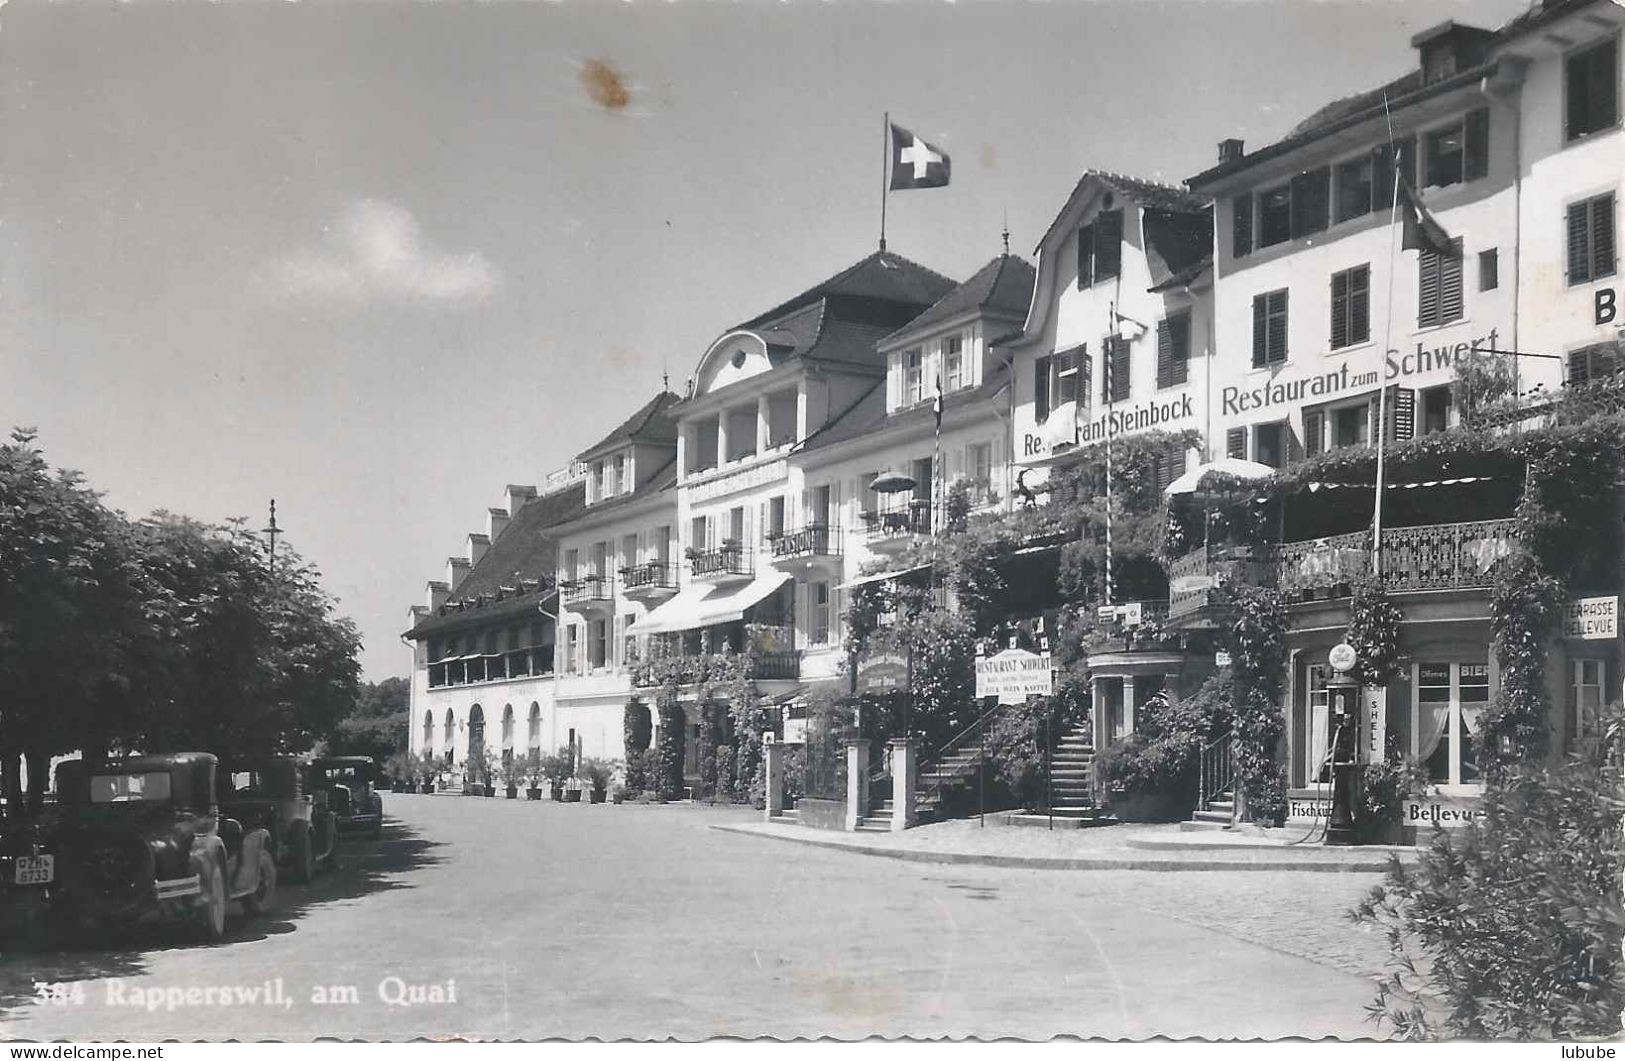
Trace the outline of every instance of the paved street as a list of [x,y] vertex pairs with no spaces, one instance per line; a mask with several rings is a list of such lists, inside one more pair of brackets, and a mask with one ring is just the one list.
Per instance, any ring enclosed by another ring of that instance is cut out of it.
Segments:
[[[278,911],[262,921],[234,920],[231,941],[218,947],[175,945],[147,932],[104,950],[4,955],[0,969],[6,1035],[26,1038],[613,1037],[952,1035],[1005,1036],[1358,1036],[1372,1033],[1361,1012],[1384,951],[1380,937],[1348,924],[1342,914],[1376,878],[1360,874],[1017,870],[904,863],[714,831],[711,823],[752,820],[748,812],[684,806],[591,806],[385,795],[392,819],[382,843],[350,847],[341,869],[308,888],[283,887]],[[186,988],[257,986],[281,978],[273,1000],[224,1006]],[[83,982],[82,1000],[40,1007],[27,1000],[35,979]],[[318,988],[340,998],[328,1005],[311,1001]]]

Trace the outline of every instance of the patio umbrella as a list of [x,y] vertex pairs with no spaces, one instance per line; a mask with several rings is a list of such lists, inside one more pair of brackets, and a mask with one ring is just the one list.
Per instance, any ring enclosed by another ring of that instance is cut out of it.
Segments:
[[918,482],[912,477],[899,472],[887,472],[879,475],[870,483],[870,489],[878,493],[892,494],[914,490]]
[[1261,479],[1273,474],[1277,470],[1265,464],[1232,457],[1223,457],[1212,462],[1200,465],[1178,477],[1165,488],[1165,495],[1172,496],[1195,493],[1204,478],[1211,474],[1220,474],[1242,479]]

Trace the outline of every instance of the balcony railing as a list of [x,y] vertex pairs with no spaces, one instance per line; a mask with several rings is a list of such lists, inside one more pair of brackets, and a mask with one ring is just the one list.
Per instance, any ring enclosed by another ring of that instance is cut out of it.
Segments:
[[816,556],[840,556],[838,533],[826,524],[811,524],[797,530],[768,535],[774,560],[785,560]]
[[751,680],[799,681],[801,652],[787,649],[755,652],[742,656],[730,656],[718,653],[670,656],[640,664],[632,670],[631,681],[634,688],[660,687],[670,676],[681,686],[724,677],[731,667],[742,661],[744,678]]
[[876,511],[865,511],[861,514],[868,540],[873,541],[931,533],[931,506],[928,500],[915,500],[910,502],[906,508]]
[[677,589],[675,566],[669,563],[660,561],[650,561],[620,569],[619,573],[621,577],[623,588],[628,591],[667,589]]
[[[1276,586],[1288,599],[1342,590],[1370,574],[1371,567],[1369,530],[1319,539],[1251,549],[1203,547],[1173,561],[1167,567],[1170,584],[1170,619],[1188,615],[1208,604],[1208,592],[1220,583],[1235,581]],[[1382,583],[1390,593],[1490,587],[1496,565],[1513,551],[1515,539],[1513,520],[1505,519],[1384,529]]]
[[567,606],[607,601],[611,599],[609,581],[604,575],[590,574],[576,579],[563,581],[559,583],[562,602]]
[[734,575],[749,576],[752,572],[752,556],[744,551],[740,545],[730,545],[719,549],[695,552],[690,555],[691,576],[703,578]]

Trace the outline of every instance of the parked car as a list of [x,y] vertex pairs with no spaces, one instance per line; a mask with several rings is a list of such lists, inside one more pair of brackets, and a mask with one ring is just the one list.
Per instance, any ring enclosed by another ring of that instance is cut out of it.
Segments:
[[247,828],[237,819],[221,815],[216,796],[217,759],[209,753],[191,752],[126,757],[94,766],[81,761],[67,761],[57,766],[56,785],[61,803],[59,823],[54,831],[55,880],[50,889],[51,912],[61,925],[77,929],[108,923],[163,920],[188,924],[206,941],[219,940],[225,932],[228,900],[240,899],[250,915],[268,909],[275,899],[276,871],[271,837],[265,828]]
[[328,804],[340,833],[364,833],[374,838],[381,835],[383,812],[381,796],[373,789],[379,775],[377,766],[372,758],[358,756],[318,758],[308,766],[309,788],[315,794],[327,793]]
[[307,760],[299,757],[277,756],[258,761],[232,763],[237,769],[221,780],[221,812],[240,821],[246,827],[263,827],[269,833],[273,855],[279,869],[286,870],[293,881],[308,884],[319,866],[331,863],[337,839],[337,826],[326,792],[313,795],[306,791]]
[[48,808],[46,813],[26,819],[0,821],[0,909],[3,913],[0,930],[21,930],[42,920],[48,906],[48,894],[56,879],[55,829],[56,819],[55,808]]

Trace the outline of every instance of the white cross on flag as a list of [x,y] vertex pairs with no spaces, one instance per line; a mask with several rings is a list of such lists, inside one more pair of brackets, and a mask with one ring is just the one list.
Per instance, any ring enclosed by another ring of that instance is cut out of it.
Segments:
[[947,185],[950,179],[950,159],[946,154],[894,123],[890,123],[892,145],[890,190],[898,190],[939,187]]

